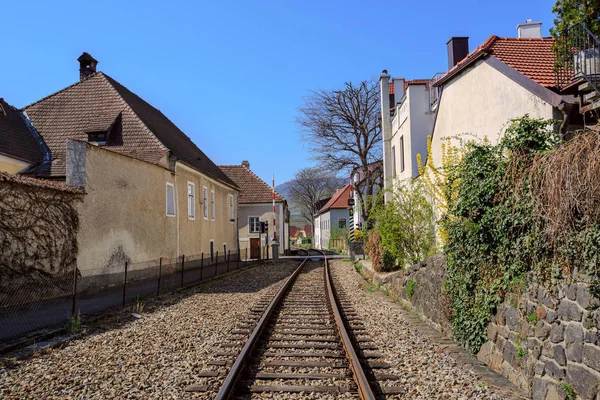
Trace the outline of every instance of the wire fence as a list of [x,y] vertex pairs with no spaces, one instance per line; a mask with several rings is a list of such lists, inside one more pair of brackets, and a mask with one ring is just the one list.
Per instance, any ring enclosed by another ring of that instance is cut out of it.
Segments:
[[52,327],[67,327],[70,319],[77,316],[96,314],[114,308],[134,304],[141,298],[151,296],[160,296],[261,262],[261,258],[250,260],[248,248],[238,252],[229,250],[225,253],[185,255],[175,258],[160,258],[156,260],[133,263],[125,259],[111,262],[109,266],[96,270],[86,270],[83,276],[78,270],[54,276],[30,274],[26,276],[12,276],[0,285],[0,342],[7,342],[19,338],[36,335],[42,330]]

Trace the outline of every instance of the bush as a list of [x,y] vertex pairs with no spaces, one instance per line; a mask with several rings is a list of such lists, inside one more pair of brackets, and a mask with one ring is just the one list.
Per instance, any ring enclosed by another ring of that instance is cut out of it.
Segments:
[[392,198],[384,203],[379,201],[371,211],[370,217],[376,224],[383,248],[389,252],[389,256],[395,260],[400,268],[417,263],[435,252],[436,239],[435,234],[435,221],[433,209],[427,198],[425,187],[417,182],[399,181],[394,183],[392,191],[391,189]]

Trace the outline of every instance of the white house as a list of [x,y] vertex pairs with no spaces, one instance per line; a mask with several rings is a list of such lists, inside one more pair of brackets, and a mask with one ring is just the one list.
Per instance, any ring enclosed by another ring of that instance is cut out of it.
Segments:
[[318,249],[326,249],[330,247],[330,239],[336,236],[344,238],[349,228],[350,212],[349,201],[351,198],[352,185],[348,184],[337,191],[334,195],[314,216],[314,246]]

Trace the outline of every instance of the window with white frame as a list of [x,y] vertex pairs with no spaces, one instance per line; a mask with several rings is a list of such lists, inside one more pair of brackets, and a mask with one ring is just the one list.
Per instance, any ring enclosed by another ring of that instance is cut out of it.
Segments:
[[169,216],[175,216],[175,197],[174,188],[173,184],[172,184],[168,182],[166,184],[166,215]]
[[339,229],[346,229],[347,225],[346,218],[339,218],[338,221],[338,225]]
[[400,137],[400,170],[402,173],[405,169],[405,157],[404,140],[404,136]]
[[215,196],[214,189],[211,189],[211,220],[215,221]]
[[188,218],[191,219],[195,219],[195,184],[191,182],[188,182]]
[[392,146],[391,150],[392,162],[392,177],[395,177],[396,175],[396,155],[395,146]]
[[235,218],[234,211],[234,197],[233,195],[229,195],[229,216],[230,222],[234,222]]
[[208,196],[207,187],[203,187],[203,215],[204,219],[208,219]]
[[249,229],[249,233],[259,233],[260,231],[260,226],[259,217],[249,217],[248,222]]

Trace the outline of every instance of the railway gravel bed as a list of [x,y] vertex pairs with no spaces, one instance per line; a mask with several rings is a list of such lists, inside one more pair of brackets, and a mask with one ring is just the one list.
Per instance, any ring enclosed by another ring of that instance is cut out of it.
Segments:
[[[401,396],[391,396],[388,398],[417,399],[505,399],[519,397],[510,395],[506,396],[506,387],[497,390],[442,351],[427,335],[421,333],[413,323],[394,307],[380,297],[366,291],[360,284],[362,279],[354,269],[351,263],[337,260],[330,262],[336,287],[343,292],[345,296],[353,305],[363,322],[369,335],[378,347],[378,351],[384,354],[383,359],[393,366],[387,371],[401,379],[389,383],[398,386],[405,386],[405,393]],[[380,381],[380,386],[386,386],[386,380]]]
[[196,287],[186,297],[147,313],[142,313],[142,317],[104,332],[91,335],[69,343],[65,348],[52,350],[22,361],[16,361],[9,366],[0,364],[0,399],[176,399],[201,397],[183,390],[192,383],[194,372],[204,369],[209,356],[217,345],[226,338],[239,320],[244,317],[260,298],[273,292],[292,271],[298,266],[298,262],[292,260],[264,264],[228,277]]

